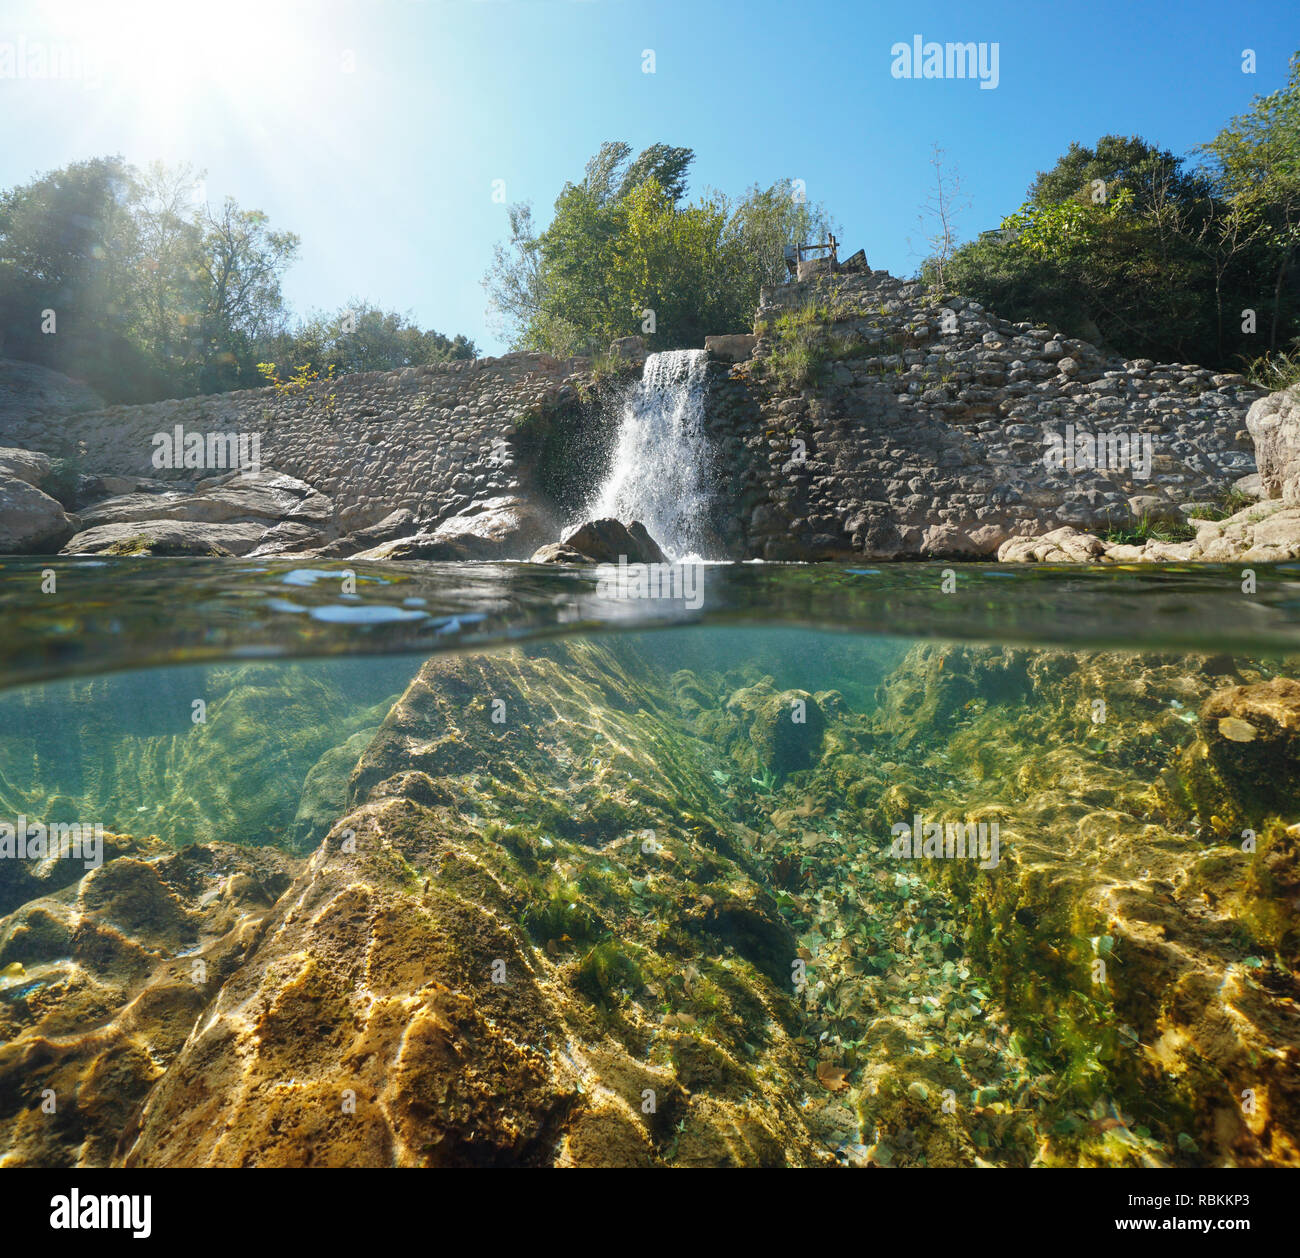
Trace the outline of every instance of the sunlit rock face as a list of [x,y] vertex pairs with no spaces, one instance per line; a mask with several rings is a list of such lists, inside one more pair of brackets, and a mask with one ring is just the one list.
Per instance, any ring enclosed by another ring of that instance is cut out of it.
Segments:
[[150,1091],[176,1057],[208,1002],[259,943],[267,910],[284,891],[300,863],[280,851],[218,843],[177,850],[157,840],[106,835],[107,863],[86,872],[80,863],[54,862],[76,880],[62,887],[51,886],[0,921],[0,1166],[98,1167],[110,1164]]
[[701,751],[657,712],[659,700],[616,655],[587,644],[429,663],[392,711],[351,775],[352,806],[278,903],[255,961],[227,982],[141,1113],[139,1132],[122,1156],[129,1165],[596,1165],[813,1163],[826,1158],[801,1118],[797,1012],[785,986],[795,946],[742,845],[726,830],[716,785],[694,765]]
[[[839,637],[803,638],[796,674],[768,671],[789,642],[747,653],[650,636],[546,643],[429,661],[378,717],[350,672],[324,697],[304,679],[278,692],[247,665],[228,670],[232,709],[269,724],[286,696],[331,729],[315,759],[295,751],[278,768],[297,811],[268,845],[208,841],[184,847],[110,831],[94,869],[63,861],[0,861],[0,1155],[8,1165],[566,1165],[1241,1166],[1300,1164],[1294,977],[1299,960],[1300,808],[1290,787],[1297,686],[1280,660],[934,643],[884,648]],[[938,825],[989,840],[970,860],[923,842],[902,851],[897,833]],[[173,738],[142,712],[123,724],[135,759],[145,738]]]

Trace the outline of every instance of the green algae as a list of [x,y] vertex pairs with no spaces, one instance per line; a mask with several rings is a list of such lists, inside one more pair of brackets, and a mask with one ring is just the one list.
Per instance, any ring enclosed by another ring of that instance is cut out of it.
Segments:
[[[1293,780],[1287,688],[1273,685],[1284,662],[926,643],[913,646],[861,703],[862,688],[831,686],[846,654],[818,676],[805,659],[787,676],[762,659],[727,669],[656,666],[662,644],[580,640],[496,654],[433,659],[396,702],[365,703],[365,685],[329,696],[296,678],[277,691],[241,666],[221,674],[209,732],[263,728],[262,750],[231,753],[234,781],[222,790],[199,777],[199,793],[221,802],[237,783],[293,782],[296,808],[256,816],[260,841],[300,848],[318,834],[326,869],[349,831],[360,832],[369,864],[338,892],[339,955],[384,944],[392,918],[354,938],[360,902],[391,889],[405,924],[391,946],[402,981],[423,992],[429,976],[494,1019],[523,999],[552,1044],[569,1042],[635,1113],[644,1083],[664,1102],[641,1117],[627,1163],[715,1164],[726,1124],[750,1112],[761,1158],[813,1163],[831,1152],[877,1166],[1175,1166],[1290,1164],[1296,1120],[1284,1079],[1295,1038],[1286,1001],[1297,962],[1297,805],[1290,789],[1256,790],[1263,774]],[[1000,862],[893,859],[890,828],[919,814],[1000,824]],[[20,964],[58,946],[59,924],[48,911],[15,922],[8,938]],[[311,970],[301,1000],[338,1012],[338,987]],[[474,1107],[449,1084],[437,1119],[461,1131]],[[1267,1119],[1247,1122],[1230,1101],[1246,1085],[1259,1091]],[[1219,720],[1243,711],[1258,740],[1216,739]],[[132,740],[184,738],[135,712]],[[61,799],[117,781],[65,772]],[[1257,842],[1243,851],[1239,828],[1251,822]],[[484,977],[493,961],[502,962],[500,990]],[[288,984],[289,960],[267,980]]]

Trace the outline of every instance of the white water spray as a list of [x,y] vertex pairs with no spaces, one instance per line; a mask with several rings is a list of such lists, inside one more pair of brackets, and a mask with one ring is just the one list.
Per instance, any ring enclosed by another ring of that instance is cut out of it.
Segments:
[[703,423],[707,357],[704,350],[678,350],[649,355],[639,384],[624,400],[610,472],[589,511],[592,518],[615,517],[625,522],[640,520],[671,560],[702,558],[702,550],[710,545],[707,524],[709,451]]

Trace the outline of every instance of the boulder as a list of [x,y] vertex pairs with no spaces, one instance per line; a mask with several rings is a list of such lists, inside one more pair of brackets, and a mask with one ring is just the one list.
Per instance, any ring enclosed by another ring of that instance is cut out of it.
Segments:
[[76,521],[65,512],[61,504],[24,479],[0,474],[0,554],[32,553],[53,554],[76,530]]
[[1229,687],[1209,695],[1199,711],[1199,738],[1182,756],[1181,772],[1190,797],[1203,824],[1222,833],[1260,824],[1270,812],[1293,816],[1300,803],[1296,772],[1300,769],[1300,682],[1290,678],[1275,678],[1267,682]]
[[421,531],[414,512],[407,508],[399,508],[372,525],[358,529],[320,547],[314,553],[319,557],[348,557],[401,538],[412,538]]
[[1087,563],[1099,560],[1106,552],[1106,545],[1094,534],[1079,531],[1070,526],[1065,526],[1036,537],[1012,537],[1002,544],[997,553],[998,563]]
[[617,519],[605,518],[585,522],[567,529],[562,533],[560,541],[562,545],[597,563],[616,563],[623,557],[630,563],[668,563],[666,555],[638,520],[625,525]]
[[741,362],[751,357],[758,338],[753,334],[727,334],[706,336],[704,348],[710,357],[730,362]]
[[36,364],[0,358],[0,423],[9,426],[36,416],[69,414],[77,412],[100,410],[105,404],[103,399],[84,384],[60,373]]
[[218,556],[245,556],[258,545],[266,531],[261,524],[162,520],[148,520],[101,525],[79,532],[69,540],[59,554],[175,555]]
[[751,774],[770,774],[777,783],[789,774],[811,767],[820,757],[827,720],[815,697],[804,690],[776,691],[771,677],[765,677],[753,685],[736,691],[727,700],[726,711],[740,718],[736,737],[729,748],[733,758]]
[[1289,505],[1300,505],[1300,385],[1293,385],[1287,389],[1267,395],[1254,401],[1247,412],[1246,425],[1254,444],[1261,484],[1266,495],[1271,498],[1281,498]]
[[609,356],[633,363],[641,363],[648,356],[642,336],[633,335],[616,339],[609,346]]
[[51,472],[51,460],[47,454],[14,448],[0,448],[0,475],[23,481],[39,489],[44,479]]
[[477,502],[463,512],[444,521],[434,530],[391,541],[359,553],[354,557],[370,560],[408,559],[497,561],[525,560],[554,533],[555,523],[549,512],[531,500],[520,496],[506,495]]
[[585,564],[590,562],[588,556],[561,542],[554,542],[539,548],[531,557],[529,562],[535,564],[558,563],[574,563]]
[[153,520],[173,520],[203,523],[262,522],[264,527],[284,520],[307,526],[322,534],[332,526],[333,508],[329,499],[301,480],[267,470],[259,472],[240,471],[201,482],[192,492],[171,489],[160,492],[132,492],[96,503],[81,515],[85,527]]

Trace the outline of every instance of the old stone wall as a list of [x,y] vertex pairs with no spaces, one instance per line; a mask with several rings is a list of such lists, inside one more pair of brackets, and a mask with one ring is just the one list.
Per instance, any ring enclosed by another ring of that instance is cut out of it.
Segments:
[[366,528],[398,508],[408,508],[422,522],[439,522],[478,499],[529,489],[529,472],[514,455],[520,424],[581,382],[584,362],[518,352],[507,356],[348,376],[301,390],[256,389],[134,406],[118,406],[77,415],[0,413],[0,445],[66,456],[73,454],[86,473],[189,482],[220,473],[220,469],[158,469],[153,463],[155,433],[172,433],[178,423],[185,431],[258,433],[261,465],[305,482],[332,502],[338,532]]
[[[992,557],[1004,543],[1066,526],[1100,530],[1142,518],[1179,521],[1184,507],[1218,497],[1256,472],[1246,412],[1261,392],[1242,377],[1189,365],[1109,359],[1093,346],[1042,327],[1009,323],[970,300],[940,297],[882,272],[824,275],[762,291],[751,359],[748,338],[733,337],[710,365],[707,410],[715,498],[711,521],[717,557],[781,559]],[[391,517],[382,541],[429,528],[502,495],[535,501],[543,515],[572,520],[604,476],[619,411],[619,377],[594,384],[587,361],[521,354],[349,377],[299,390],[265,389],[72,414],[0,408],[0,445],[76,457],[86,474],[192,482],[220,471],[154,467],[154,434],[173,431],[257,433],[262,466],[295,480],[295,502],[311,500],[311,526],[268,534],[277,554],[364,531]],[[130,497],[142,486],[107,489],[128,497],[89,512],[81,526],[149,518],[243,520],[227,507]],[[241,553],[258,544],[274,505],[243,526],[249,535],[214,537]],[[1076,453],[1073,465],[1048,465],[1051,438]],[[1078,441],[1092,440],[1106,466],[1089,466]],[[629,359],[620,378],[634,381],[640,366]]]
[[[873,273],[823,277],[764,291],[755,324],[759,337],[752,361],[734,368],[715,367],[710,420],[718,454],[717,471],[726,548],[732,556],[802,559],[862,556],[880,558],[993,555],[1002,541],[1066,524],[1097,528],[1142,517],[1179,518],[1178,507],[1216,496],[1256,469],[1244,415],[1261,391],[1239,376],[1187,365],[1106,359],[1095,347],[1044,328],[1008,323],[969,299],[938,300],[917,284]],[[1116,454],[1135,433],[1134,451],[1152,454],[1149,476],[1134,468],[1047,467],[1047,433],[1065,439],[1072,434],[1117,438]],[[812,304],[826,315],[812,342],[814,364],[806,385],[781,384],[777,369],[791,342],[781,317]]]

